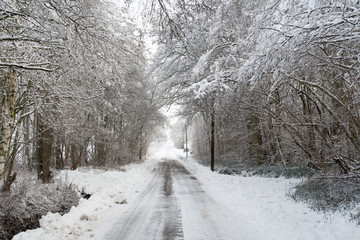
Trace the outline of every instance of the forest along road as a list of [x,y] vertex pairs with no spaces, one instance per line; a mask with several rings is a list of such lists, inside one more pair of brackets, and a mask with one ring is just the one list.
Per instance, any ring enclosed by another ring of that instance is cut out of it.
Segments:
[[111,232],[106,235],[105,239],[110,240],[164,240],[187,239],[191,240],[196,239],[212,240],[231,239],[242,240],[241,233],[241,229],[236,223],[236,216],[230,217],[232,213],[221,205],[215,202],[201,187],[201,183],[176,160],[164,160],[166,161],[160,162],[155,174],[144,190],[129,207],[129,208],[116,222],[112,228]]

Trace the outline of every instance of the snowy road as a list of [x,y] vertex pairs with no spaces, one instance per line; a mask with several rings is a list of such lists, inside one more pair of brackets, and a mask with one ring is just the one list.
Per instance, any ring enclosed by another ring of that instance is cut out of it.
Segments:
[[[126,240],[158,240],[162,239],[166,240],[179,239],[242,239],[240,235],[236,232],[238,228],[234,223],[234,219],[229,219],[232,213],[227,212],[210,197],[204,192],[199,181],[192,175],[176,160],[166,160],[161,162],[154,176],[144,190],[131,205],[126,213],[121,216],[115,223],[112,228],[111,232],[106,235],[104,239],[113,240],[117,239]],[[231,224],[224,224],[231,220]],[[228,226],[234,226],[229,230]]]

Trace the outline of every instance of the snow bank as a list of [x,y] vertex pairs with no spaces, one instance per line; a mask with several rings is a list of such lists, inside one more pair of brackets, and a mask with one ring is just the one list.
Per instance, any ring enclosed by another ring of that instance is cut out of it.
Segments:
[[[315,240],[356,240],[360,239],[360,227],[353,222],[349,222],[350,216],[344,216],[340,214],[324,214],[313,211],[304,204],[293,201],[288,195],[289,191],[301,180],[278,178],[246,177],[222,175],[211,172],[208,168],[201,165],[190,159],[182,159],[181,161],[190,172],[196,176],[203,185],[203,189],[216,201],[226,207],[235,215],[242,220],[244,235],[253,240]],[[257,229],[254,234],[254,226]],[[249,234],[245,234],[248,230]]]
[[124,200],[131,202],[145,186],[147,182],[151,177],[154,169],[157,163],[155,160],[150,160],[142,164],[134,164],[126,167],[126,172],[116,171],[107,171],[96,169],[81,168],[75,171],[63,170],[56,178],[76,185],[80,191],[83,187],[86,193],[93,194],[88,200],[82,199],[77,207],[73,207],[70,212],[62,216],[57,213],[49,213],[41,218],[40,223],[41,227],[37,229],[23,232],[15,236],[12,240],[68,240],[77,239],[83,236],[88,236],[85,238],[91,238],[96,236],[92,232],[95,226],[100,224],[104,216],[116,209],[115,213],[121,211],[121,208],[126,209],[127,204],[119,204]]

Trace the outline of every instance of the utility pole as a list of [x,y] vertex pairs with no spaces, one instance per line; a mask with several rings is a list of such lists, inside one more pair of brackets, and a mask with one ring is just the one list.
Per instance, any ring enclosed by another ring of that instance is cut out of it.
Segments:
[[211,171],[214,171],[215,152],[215,111],[214,102],[213,102],[211,111],[210,116],[211,125],[210,134],[210,143],[211,161]]

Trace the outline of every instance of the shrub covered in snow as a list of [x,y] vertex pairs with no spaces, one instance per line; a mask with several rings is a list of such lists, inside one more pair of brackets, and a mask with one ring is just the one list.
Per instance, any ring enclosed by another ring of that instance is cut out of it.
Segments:
[[276,178],[280,177],[289,178],[310,178],[320,173],[315,170],[308,167],[300,166],[282,166],[270,165],[266,164],[259,166],[255,166],[250,164],[240,163],[234,160],[220,161],[217,164],[216,169],[220,174],[233,175],[254,176],[258,176]]
[[294,178],[308,178],[312,177],[316,175],[316,171],[312,169],[304,167],[294,167],[274,166],[260,166],[262,167],[253,168],[252,170],[252,174],[258,176],[272,177],[279,178],[277,177]]
[[[342,177],[319,177],[305,182],[295,187],[295,190],[292,196],[295,200],[299,200],[304,201],[309,204],[311,208],[320,211],[338,211],[355,209],[356,206],[359,206],[360,200],[360,178],[358,177],[340,176]],[[360,213],[353,216],[354,220],[360,221]]]
[[71,208],[73,206],[77,205],[79,201],[79,196],[72,185],[61,183],[57,183],[53,184],[42,184],[29,186],[24,185],[10,193],[2,194],[0,198],[0,239],[5,240],[10,239],[19,232],[40,227],[39,226],[39,219],[48,212],[57,212],[61,214],[67,213]]

